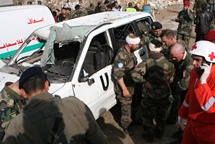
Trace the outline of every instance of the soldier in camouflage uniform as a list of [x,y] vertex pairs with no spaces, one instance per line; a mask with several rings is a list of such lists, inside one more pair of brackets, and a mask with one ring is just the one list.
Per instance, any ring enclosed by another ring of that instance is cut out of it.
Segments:
[[134,82],[131,77],[130,71],[134,68],[137,63],[136,56],[132,53],[139,48],[140,38],[133,34],[129,34],[126,38],[126,44],[120,48],[116,56],[114,61],[113,76],[115,80],[114,88],[116,93],[117,97],[121,104],[121,125],[125,132],[128,134],[132,135],[133,133],[130,127],[130,125],[132,121],[131,116],[131,112],[132,96],[134,93]]
[[72,16],[72,18],[75,18],[87,15],[87,13],[86,12],[82,10],[81,6],[78,4],[75,6],[75,11]]
[[[135,82],[143,83],[143,90],[142,95],[143,97],[141,102],[142,108],[143,135],[143,138],[148,142],[152,142],[155,134],[156,138],[161,139],[164,133],[165,126],[165,122],[167,115],[167,110],[169,103],[169,98],[173,98],[169,95],[171,94],[170,84],[173,80],[173,78],[175,70],[174,65],[166,59],[164,55],[160,52],[161,48],[156,48],[157,46],[155,45],[157,40],[154,40],[150,43],[149,47],[150,49],[149,54],[149,58],[145,61],[143,61],[135,67],[135,68],[132,72],[132,77]],[[154,127],[153,120],[155,120],[156,124],[155,129]]]
[[192,29],[192,25],[194,18],[193,14],[190,9],[189,6],[190,6],[190,2],[186,1],[184,3],[184,7],[182,11],[180,11],[177,17],[176,21],[179,22],[179,23],[177,31],[177,38],[178,40],[182,40],[185,41],[186,45],[189,45],[189,43],[191,35]]
[[160,41],[161,41],[160,35],[162,31],[162,24],[158,22],[153,22],[151,25],[151,29],[148,33],[144,34],[143,35],[144,42],[148,49],[149,49],[149,44],[152,40],[156,39]]
[[[190,73],[193,68],[193,61],[191,56],[189,52],[188,54],[187,52],[182,44],[176,43],[171,48],[170,52],[172,59],[172,60],[176,62],[175,64],[176,70],[173,84],[172,85],[172,89],[174,89],[173,93],[174,97],[174,101],[173,101],[172,105],[167,121],[168,124],[175,124],[177,120],[178,114],[179,109],[181,105],[184,100],[185,96],[187,92],[190,77]],[[179,131],[177,133],[173,134],[173,137],[178,138],[178,141],[181,142],[182,138],[182,132],[180,128]]]
[[[0,114],[1,118],[0,125],[0,143],[2,143],[2,140],[4,136],[4,132],[5,128],[11,119],[13,118],[20,113],[23,107],[24,103],[24,99],[25,95],[24,91],[20,90],[19,90],[18,86],[18,82],[13,83],[9,82],[7,82],[2,90],[0,94],[0,107],[1,109]],[[24,97],[21,97],[22,96]]]

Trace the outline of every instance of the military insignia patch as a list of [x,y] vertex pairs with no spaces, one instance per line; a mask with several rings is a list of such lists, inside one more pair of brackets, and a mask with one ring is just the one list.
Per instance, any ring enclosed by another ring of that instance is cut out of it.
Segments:
[[118,63],[118,68],[122,68],[123,67],[123,63]]

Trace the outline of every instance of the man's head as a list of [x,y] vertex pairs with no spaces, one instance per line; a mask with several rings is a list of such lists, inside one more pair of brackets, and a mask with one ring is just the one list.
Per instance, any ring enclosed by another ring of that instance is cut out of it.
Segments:
[[60,11],[57,7],[57,9],[55,9],[55,11],[58,17],[60,15]]
[[64,16],[67,12],[66,8],[64,6],[61,11],[61,12]]
[[162,31],[162,24],[158,22],[153,22],[151,25],[151,29],[153,33],[156,37],[159,37]]
[[30,97],[34,94],[38,94],[38,92],[47,92],[49,90],[49,86],[50,84],[45,73],[43,73],[41,68],[39,67],[33,67],[29,68],[23,72],[19,80],[19,89],[24,89],[24,90],[28,97]]
[[132,6],[132,2],[129,2],[128,5],[129,8],[133,7]]
[[211,42],[203,40],[199,41],[195,43],[190,51],[190,53],[192,56],[193,60],[193,64],[194,68],[199,69],[201,68],[199,67],[203,65],[203,63],[207,63],[207,64],[211,63],[215,63],[215,44]]
[[203,11],[204,10],[207,10],[207,3],[203,3],[201,7]]
[[5,84],[7,86],[14,91],[20,96],[23,98],[27,98],[27,96],[24,90],[23,89],[19,89],[19,81],[14,82],[16,83],[8,82]]
[[165,29],[167,30],[163,30],[160,36],[162,40],[162,41],[165,45],[169,47],[170,46],[176,43],[176,41],[173,31],[169,29]]
[[106,5],[110,4],[109,3],[109,0],[105,0],[104,3]]
[[126,43],[128,44],[126,44],[130,50],[132,52],[138,49],[139,47],[140,42],[140,38],[135,35],[136,34],[130,33],[126,38]]
[[175,43],[171,48],[170,52],[171,56],[174,61],[178,62],[182,61],[186,52],[185,53],[185,49],[183,45],[178,43]]
[[71,14],[71,8],[69,7],[67,7],[66,10],[67,13],[70,14]]
[[76,12],[77,11],[81,11],[82,9],[80,4],[76,4],[75,7]]
[[215,30],[212,30],[208,32],[205,36],[205,40],[215,43]]
[[184,4],[184,10],[187,10],[190,6],[190,2],[189,1],[185,1]]

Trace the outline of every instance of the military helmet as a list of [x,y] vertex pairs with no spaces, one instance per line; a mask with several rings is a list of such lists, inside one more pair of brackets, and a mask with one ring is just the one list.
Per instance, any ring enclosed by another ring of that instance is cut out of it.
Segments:
[[189,52],[189,53],[194,55],[203,56],[206,60],[206,61],[210,62],[215,63],[215,44],[211,42],[203,40],[199,41],[197,41],[192,47],[192,48]]

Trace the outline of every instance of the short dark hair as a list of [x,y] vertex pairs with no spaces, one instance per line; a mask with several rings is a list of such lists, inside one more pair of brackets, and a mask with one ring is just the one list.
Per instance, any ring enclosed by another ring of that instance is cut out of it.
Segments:
[[75,10],[77,10],[81,8],[82,7],[78,4],[76,5],[75,6]]
[[24,83],[22,87],[24,90],[26,94],[30,94],[37,91],[38,90],[43,90],[45,87],[45,83],[47,80],[47,78],[43,76],[37,76],[39,77],[35,77],[31,79],[30,79]]
[[202,10],[207,10],[207,4],[205,3],[204,2],[201,6]]
[[160,36],[161,38],[165,36],[167,37],[167,39],[176,37],[174,36],[174,32],[172,30],[168,29],[164,30],[163,30]]
[[132,7],[132,2],[129,2],[128,5],[128,7]]
[[57,7],[55,10],[59,12],[60,12],[60,11]]

